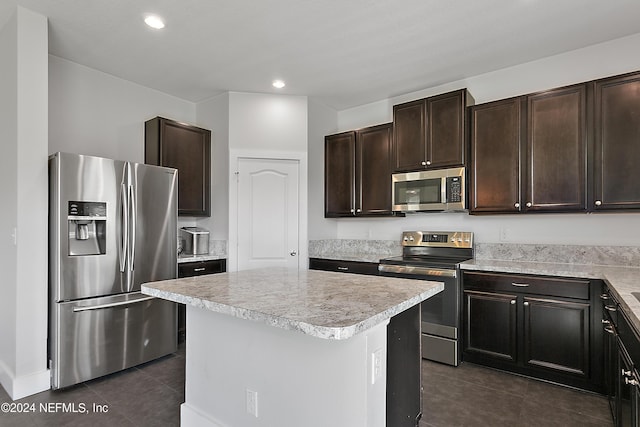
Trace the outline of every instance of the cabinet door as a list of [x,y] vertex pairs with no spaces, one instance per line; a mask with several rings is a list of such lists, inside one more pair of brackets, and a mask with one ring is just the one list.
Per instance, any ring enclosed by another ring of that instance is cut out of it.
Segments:
[[419,100],[393,106],[393,133],[394,155],[394,168],[396,171],[424,169],[426,165],[426,103],[424,99]]
[[590,303],[581,303],[550,299],[524,297],[524,326],[523,333],[524,343],[523,360],[525,365],[554,370],[587,378],[590,373],[590,362],[589,358],[590,350]]
[[364,215],[380,215],[391,214],[391,160],[392,124],[385,124],[364,129],[358,131],[356,138],[356,186],[357,192],[356,213]]
[[325,137],[325,217],[351,216],[355,214],[354,202],[355,194],[355,131],[350,131]]
[[594,196],[589,207],[597,210],[604,209],[619,209],[640,208],[640,147],[640,73],[628,75],[597,81],[595,85],[595,109]]
[[516,363],[517,355],[517,330],[516,305],[517,299],[515,295],[470,291],[464,290],[464,352],[498,360]]
[[426,164],[431,167],[443,167],[464,166],[466,154],[465,145],[465,132],[466,88],[441,95],[427,98],[427,141]]
[[525,211],[582,211],[586,209],[586,140],[587,134],[586,85],[577,85],[528,96],[527,147],[527,170]]
[[523,110],[525,98],[519,97],[471,107],[471,136],[470,213],[497,212],[520,212],[521,200],[521,170],[520,165]]
[[145,163],[175,168],[178,172],[178,214],[186,216],[210,216],[210,151],[211,131],[168,119],[157,117],[145,123]]

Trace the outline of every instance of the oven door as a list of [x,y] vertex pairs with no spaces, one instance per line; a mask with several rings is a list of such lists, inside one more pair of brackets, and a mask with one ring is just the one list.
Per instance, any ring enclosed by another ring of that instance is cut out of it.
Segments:
[[441,282],[444,284],[444,290],[421,303],[422,358],[457,366],[460,361],[460,355],[458,341],[458,336],[460,305],[459,272],[456,268],[446,269],[431,269],[420,267],[401,266],[380,264],[379,269],[381,275]]

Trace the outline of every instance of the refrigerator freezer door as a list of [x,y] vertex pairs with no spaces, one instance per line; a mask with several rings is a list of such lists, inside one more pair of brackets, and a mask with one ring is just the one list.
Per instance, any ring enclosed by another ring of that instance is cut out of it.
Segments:
[[51,348],[51,372],[53,389],[62,388],[137,365],[176,351],[177,346],[176,327],[176,304],[137,293],[121,295],[88,299],[80,301],[52,303]]
[[[56,153],[49,160],[50,174],[50,226],[49,253],[51,298],[57,301],[68,300],[127,292],[127,277],[121,272],[119,260],[121,253],[119,238],[122,234],[121,219],[122,202],[120,194],[124,171],[124,162],[101,158],[64,153]],[[95,205],[106,204],[105,219],[100,225],[104,246],[99,254],[83,255],[74,255],[69,243],[81,236],[77,236],[77,222],[70,220],[71,202],[91,202]]]
[[177,171],[174,169],[131,163],[130,209],[131,215],[129,229],[130,241],[128,258],[132,272],[132,280],[129,291],[139,291],[142,283],[175,278],[177,277]]

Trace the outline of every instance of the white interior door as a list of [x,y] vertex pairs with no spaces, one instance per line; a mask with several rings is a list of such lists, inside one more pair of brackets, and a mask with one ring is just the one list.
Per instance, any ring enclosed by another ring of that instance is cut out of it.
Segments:
[[298,268],[299,198],[299,161],[294,160],[238,158],[238,189],[238,270],[242,270],[273,266]]

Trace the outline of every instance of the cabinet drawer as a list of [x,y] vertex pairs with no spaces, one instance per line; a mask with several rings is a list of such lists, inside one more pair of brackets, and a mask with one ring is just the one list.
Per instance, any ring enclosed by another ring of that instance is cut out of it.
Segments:
[[225,272],[226,270],[226,259],[217,259],[219,260],[214,260],[195,262],[191,262],[178,264],[178,278],[218,273]]
[[483,273],[479,272],[470,273],[465,272],[463,276],[464,289],[472,289],[488,291],[511,292],[518,292],[530,294],[589,300],[590,296],[589,291],[589,281],[578,279],[508,274]]
[[317,270],[332,271],[360,274],[374,275],[378,275],[378,263],[374,263],[354,261],[344,261],[314,258],[309,258],[309,269]]

